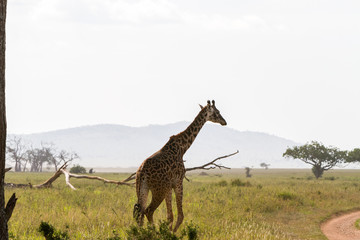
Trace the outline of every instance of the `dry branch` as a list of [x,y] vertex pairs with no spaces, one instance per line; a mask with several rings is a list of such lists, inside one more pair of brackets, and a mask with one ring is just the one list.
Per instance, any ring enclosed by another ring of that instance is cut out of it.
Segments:
[[239,153],[238,149],[237,151],[231,154],[219,157],[210,162],[198,167],[188,168],[184,169],[186,170],[186,172],[194,170],[202,169],[203,170],[208,170],[217,168],[222,169],[222,168],[226,169],[230,169],[229,167],[223,166],[216,163],[218,160],[232,156],[238,153]]
[[70,177],[68,172],[67,172],[63,169],[61,169],[61,171],[65,176],[65,181],[66,183],[71,189],[76,190],[76,189],[70,182]]
[[133,173],[126,179],[122,181],[125,182],[123,183],[128,182],[135,179],[136,177],[135,178],[136,173],[137,172]]
[[26,187],[33,188],[47,188],[51,187],[53,182],[62,174],[61,169],[63,169],[67,167],[67,162],[65,162],[54,174],[54,175],[44,182],[44,183],[36,185],[32,185],[31,183],[25,184],[7,183],[3,184],[7,187],[16,188],[28,188]]
[[54,174],[53,176],[48,179],[48,180],[41,184],[32,186],[34,188],[46,188],[51,187],[53,182],[62,174],[62,170],[66,168],[68,163],[69,162],[65,162]]
[[120,185],[126,185],[131,186],[135,184],[131,183],[126,183],[129,181],[133,179],[133,174],[129,177],[126,179],[122,181],[109,180],[98,176],[80,175],[67,172],[65,169],[60,169],[61,171],[65,176],[65,180],[67,185],[74,190],[76,190],[76,188],[70,183],[70,179],[71,177],[76,178],[83,178],[87,179],[103,181],[105,183],[110,183]]

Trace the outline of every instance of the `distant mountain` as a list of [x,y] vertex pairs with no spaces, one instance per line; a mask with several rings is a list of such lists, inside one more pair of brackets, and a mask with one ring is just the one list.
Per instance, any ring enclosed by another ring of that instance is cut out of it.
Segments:
[[[152,125],[144,127],[131,127],[119,125],[101,125],[87,126],[34,134],[20,135],[23,139],[32,142],[34,146],[40,145],[41,142],[54,143],[58,149],[63,149],[77,152],[81,159],[79,163],[84,166],[89,167],[136,167],[140,165],[143,160],[158,150],[168,141],[169,137],[182,131],[190,124],[186,122],[179,122],[174,124],[162,125]],[[201,165],[218,157],[232,153],[239,149],[240,153],[232,157],[221,160],[222,164],[234,168],[241,168],[247,166],[252,167],[259,167],[260,163],[265,162],[271,164],[270,168],[292,168],[307,167],[302,161],[285,159],[281,156],[287,148],[298,144],[293,141],[263,133],[247,131],[243,132],[211,123],[207,123],[200,132],[197,138],[184,157],[186,167]]]

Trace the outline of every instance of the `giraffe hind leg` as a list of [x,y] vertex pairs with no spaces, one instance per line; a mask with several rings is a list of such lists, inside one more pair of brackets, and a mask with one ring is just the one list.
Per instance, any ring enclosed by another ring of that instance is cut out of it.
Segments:
[[169,229],[172,230],[173,219],[172,204],[172,189],[170,189],[166,195],[165,199],[166,203],[167,211],[167,218],[169,225]]
[[173,230],[173,232],[176,232],[181,224],[184,218],[183,210],[182,207],[183,191],[183,187],[182,183],[180,183],[175,187],[174,191],[175,189],[176,200],[178,215],[176,224]]

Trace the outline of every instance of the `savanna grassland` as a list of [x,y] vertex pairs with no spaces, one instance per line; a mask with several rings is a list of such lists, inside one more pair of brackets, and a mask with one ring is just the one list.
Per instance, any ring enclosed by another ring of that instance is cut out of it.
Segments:
[[[309,239],[326,239],[319,227],[321,223],[335,213],[354,209],[360,207],[360,170],[337,170],[326,172],[322,179],[317,180],[313,178],[310,170],[259,170],[253,169],[253,178],[245,178],[245,172],[240,170],[206,171],[207,175],[199,175],[199,172],[187,175],[191,182],[184,181],[184,198],[183,203],[185,218],[182,228],[192,221],[198,228],[200,239]],[[71,239],[106,239],[114,236],[114,231],[121,239],[126,239],[126,230],[135,223],[132,217],[133,206],[136,201],[135,188],[126,186],[118,186],[91,180],[71,179],[72,184],[79,190],[75,191],[66,186],[62,175],[50,189],[16,189],[6,188],[6,199],[15,191],[19,199],[9,224],[9,232],[13,239],[45,239],[37,230],[42,220],[51,224],[56,228],[67,232]],[[11,172],[6,174],[6,182],[38,184],[49,178],[52,173],[15,173]],[[166,210],[164,202],[155,213],[154,217],[157,222],[166,219]],[[95,173],[108,179],[120,180],[126,178],[127,174]],[[176,217],[175,202],[173,207]]]

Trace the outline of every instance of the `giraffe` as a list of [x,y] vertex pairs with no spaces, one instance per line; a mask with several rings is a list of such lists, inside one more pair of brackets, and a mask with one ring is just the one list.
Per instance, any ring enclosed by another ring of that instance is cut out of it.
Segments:
[[[146,159],[139,168],[136,173],[136,191],[138,200],[134,207],[134,217],[141,227],[143,224],[145,214],[150,223],[153,224],[153,213],[165,198],[167,210],[167,219],[169,223],[169,228],[172,229],[173,218],[172,207],[172,189],[175,193],[178,216],[173,232],[177,231],[183,220],[184,216],[182,208],[183,188],[183,180],[185,176],[185,170],[183,156],[192,144],[204,124],[209,121],[223,125],[227,124],[225,120],[221,115],[219,111],[215,106],[215,102],[213,99],[212,105],[208,99],[206,107],[200,106],[201,110],[192,123],[182,132],[176,135],[170,137],[167,143],[158,151]],[[152,195],[151,203],[146,207],[149,190],[151,191]]]

